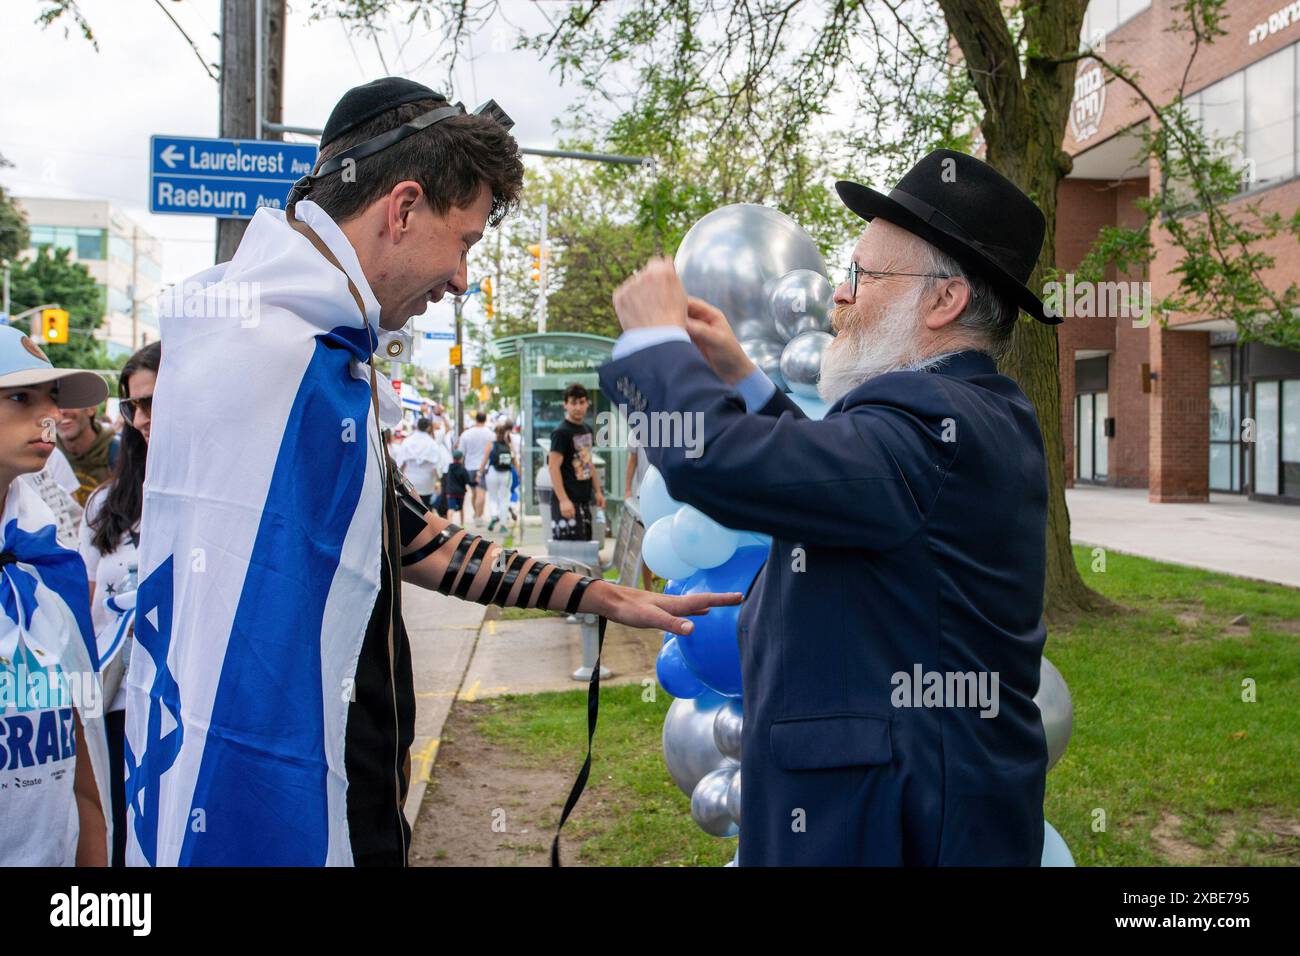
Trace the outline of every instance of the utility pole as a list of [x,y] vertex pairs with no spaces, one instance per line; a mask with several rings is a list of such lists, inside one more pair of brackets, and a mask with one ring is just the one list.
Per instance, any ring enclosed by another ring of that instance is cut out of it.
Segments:
[[[280,121],[283,90],[285,0],[222,0],[220,96],[220,137],[252,140],[262,138],[264,120]],[[216,261],[225,262],[232,258],[247,227],[248,219],[218,219]]]
[[462,315],[464,296],[457,295],[454,300],[454,311],[456,354],[459,358],[458,363],[450,370],[453,388],[454,424],[457,441],[462,433],[464,419],[461,387],[463,372],[463,334]]
[[548,292],[547,288],[548,274],[547,258],[548,260],[547,237],[548,205],[543,200],[541,207],[540,256],[540,275],[539,279],[540,291],[538,326],[538,333],[545,333],[547,329],[547,314]]

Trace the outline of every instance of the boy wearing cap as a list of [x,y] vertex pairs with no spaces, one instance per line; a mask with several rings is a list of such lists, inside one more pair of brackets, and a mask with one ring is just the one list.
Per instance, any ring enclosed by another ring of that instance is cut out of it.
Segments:
[[90,371],[55,369],[38,346],[18,329],[6,325],[0,328],[0,568],[4,610],[0,617],[0,766],[6,769],[6,786],[0,788],[0,866],[108,865],[108,757],[86,572],[78,553],[57,544],[54,517],[35,490],[18,477],[41,470],[53,451],[60,409],[95,406],[107,396],[105,381]]

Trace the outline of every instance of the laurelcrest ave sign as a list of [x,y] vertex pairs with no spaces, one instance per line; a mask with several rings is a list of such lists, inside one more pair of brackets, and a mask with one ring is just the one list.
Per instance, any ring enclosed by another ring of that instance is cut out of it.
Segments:
[[1106,90],[1104,75],[1100,66],[1094,64],[1082,70],[1076,77],[1074,95],[1070,108],[1069,120],[1072,133],[1076,142],[1082,143],[1097,134],[1104,111]]
[[251,218],[259,206],[281,208],[293,182],[314,169],[317,152],[316,145],[259,140],[214,139],[155,135],[151,137],[150,209],[151,213],[200,215],[242,219]]

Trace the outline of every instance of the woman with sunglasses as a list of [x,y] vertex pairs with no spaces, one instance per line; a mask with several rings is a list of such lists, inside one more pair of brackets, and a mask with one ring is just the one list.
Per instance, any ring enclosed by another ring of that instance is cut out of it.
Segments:
[[124,765],[125,675],[131,656],[138,560],[137,553],[154,384],[161,357],[161,343],[153,343],[137,351],[124,365],[119,376],[120,413],[124,422],[120,449],[111,478],[89,496],[81,530],[79,549],[86,566],[91,593],[92,615],[101,660],[111,769],[110,787],[113,821],[112,866],[124,866],[126,831],[123,770]]

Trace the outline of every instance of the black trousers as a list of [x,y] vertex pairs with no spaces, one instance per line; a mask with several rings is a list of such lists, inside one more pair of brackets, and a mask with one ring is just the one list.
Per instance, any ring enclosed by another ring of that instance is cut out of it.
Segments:
[[551,501],[551,539],[559,540],[588,541],[592,539],[592,520],[589,501],[573,501],[575,514],[573,518],[567,519],[562,515],[558,497],[553,495]]

